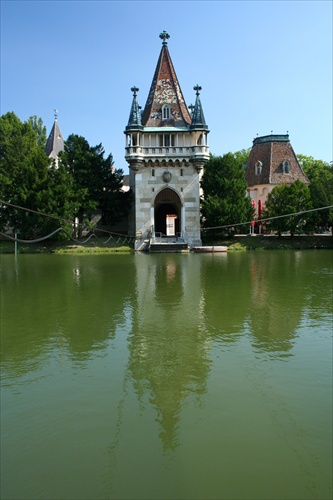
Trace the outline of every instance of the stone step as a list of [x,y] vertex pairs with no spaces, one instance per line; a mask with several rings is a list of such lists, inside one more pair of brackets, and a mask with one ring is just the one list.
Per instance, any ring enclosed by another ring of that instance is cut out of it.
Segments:
[[154,253],[173,253],[184,252],[188,252],[189,250],[187,243],[151,243],[149,247],[149,252]]

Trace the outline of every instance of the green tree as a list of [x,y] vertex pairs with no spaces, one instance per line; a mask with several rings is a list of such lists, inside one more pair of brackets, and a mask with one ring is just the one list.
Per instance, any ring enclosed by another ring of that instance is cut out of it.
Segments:
[[247,148],[249,149],[243,149],[234,153],[233,153],[235,158],[239,161],[243,168],[246,166],[251,149],[252,148]]
[[38,146],[45,149],[46,144],[47,140],[46,127],[43,123],[43,120],[35,115],[29,118],[28,121],[35,133],[36,138]]
[[[244,174],[244,165],[248,157],[240,152],[238,153],[228,153],[223,156],[212,156],[205,166],[205,170],[202,178],[201,185],[203,191],[202,208],[202,217],[204,228],[213,227],[246,222],[252,219],[253,215],[253,210],[250,199],[246,194],[247,185]],[[225,232],[233,233],[232,228]]]
[[111,225],[115,224],[127,216],[133,199],[131,190],[126,192],[122,191],[123,179],[123,173],[122,169],[114,169],[113,175],[109,175],[109,182],[106,183],[104,188],[100,191],[99,200],[99,205],[102,215],[102,222],[106,225]]
[[[32,125],[30,119],[24,123],[13,113],[8,113],[0,117],[0,198],[2,202],[0,210],[0,226],[2,230],[10,228],[14,231],[19,232],[21,237],[34,239],[39,236],[45,236],[61,226],[71,230],[71,224],[65,222],[73,219],[77,203],[74,190],[72,177],[63,168],[56,169],[54,165],[50,165],[51,161],[45,153],[44,141],[37,139],[42,137],[42,122],[38,119],[32,120],[39,126],[39,131]],[[38,215],[42,213],[49,216]],[[12,205],[25,208],[17,208]]]
[[[307,185],[298,180],[291,184],[282,184],[275,186],[268,196],[262,217],[267,218],[278,217],[266,223],[266,227],[278,232],[279,236],[284,232],[290,231],[291,235],[304,231],[311,218],[309,214],[293,215],[289,215],[304,211],[310,210],[312,206],[310,191]],[[287,217],[280,217],[285,215]]]
[[[319,208],[333,205],[333,163],[330,164],[321,160],[315,160],[312,156],[298,155],[298,159],[302,167],[310,182],[310,190],[313,208]],[[323,210],[319,210],[313,213],[313,223],[317,230],[333,226],[333,208]]]
[[110,223],[117,222],[122,215],[126,214],[129,208],[128,200],[130,195],[121,191],[123,178],[122,170],[113,169],[113,159],[111,154],[104,158],[105,151],[101,144],[91,147],[85,138],[72,133],[65,142],[64,147],[64,151],[59,154],[59,167],[65,169],[73,178],[73,185],[77,201],[77,205],[75,214],[79,219],[80,234],[81,233],[85,217],[89,219],[96,209],[102,210],[103,222]]
[[35,132],[29,122],[22,123],[14,113],[10,112],[0,117],[0,199],[11,204],[27,208],[35,212],[26,211],[5,204],[1,205],[0,222],[1,228],[11,227],[15,231],[19,231],[23,237],[32,237],[36,234],[40,219],[36,212],[43,209],[40,200],[40,194],[47,187],[48,171],[50,162],[42,147],[38,146]]
[[97,158],[86,139],[72,133],[64,143],[64,151],[59,152],[59,160],[58,165],[60,169],[66,171],[69,177],[72,178],[76,204],[74,214],[79,220],[79,236],[82,236],[82,232],[84,217],[89,217],[97,207],[97,202],[93,199],[94,183],[91,177],[94,173],[94,168],[96,165]]

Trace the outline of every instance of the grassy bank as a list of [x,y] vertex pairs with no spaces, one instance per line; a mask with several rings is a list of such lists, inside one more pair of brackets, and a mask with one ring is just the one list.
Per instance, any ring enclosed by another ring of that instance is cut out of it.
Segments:
[[[290,250],[327,249],[333,249],[333,235],[296,236],[281,236],[283,237],[257,235],[253,236],[247,235],[243,236],[239,235],[231,238],[204,241],[203,245],[218,245],[227,246],[229,251],[256,250],[281,250],[286,249]],[[84,244],[63,241],[59,242],[51,241],[30,244],[26,243],[18,243],[18,254],[100,254],[133,253],[133,247],[129,245],[120,244],[104,244],[102,240]],[[0,254],[11,254],[15,253],[15,249],[14,242],[3,239],[0,243]]]
[[[19,254],[104,254],[127,253],[133,253],[133,247],[122,244],[103,244],[103,242],[97,242],[95,241],[89,244],[83,244],[64,241],[46,241],[39,243],[18,243],[17,248]],[[11,254],[15,253],[15,242],[3,240],[0,243],[0,254]]]
[[322,249],[333,249],[333,239],[332,235],[291,236],[271,236],[257,235],[253,236],[247,235],[240,235],[228,238],[217,240],[208,240],[203,243],[207,245],[218,245],[227,246],[229,251],[250,250],[280,250],[284,249],[293,250]]

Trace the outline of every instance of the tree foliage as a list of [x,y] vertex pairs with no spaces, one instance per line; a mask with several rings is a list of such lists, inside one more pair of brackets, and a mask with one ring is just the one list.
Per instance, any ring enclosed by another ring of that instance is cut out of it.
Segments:
[[123,175],[122,169],[113,169],[113,158],[111,154],[104,158],[105,151],[102,144],[91,147],[85,138],[72,133],[65,142],[64,147],[64,151],[59,154],[59,168],[65,169],[72,177],[77,200],[76,215],[79,219],[80,226],[81,228],[85,217],[90,219],[92,214],[98,209],[102,211],[102,216],[104,224],[113,224],[119,221],[122,217],[126,215],[129,209],[129,198],[130,194],[122,191]]
[[[283,232],[290,231],[291,235],[304,231],[311,218],[310,214],[294,215],[288,215],[304,211],[310,210],[312,206],[310,191],[307,185],[298,180],[291,184],[282,184],[275,186],[268,196],[263,214],[263,218],[269,218],[278,217],[266,223],[266,227],[278,232],[279,236]],[[285,215],[287,217],[280,217]]]
[[37,117],[36,115],[29,117],[28,121],[35,133],[36,138],[37,142],[37,145],[42,148],[45,149],[47,139],[46,126],[44,126],[42,119]]
[[238,160],[243,168],[246,166],[251,149],[252,148],[247,148],[249,149],[243,149],[234,153],[233,154],[236,160]]
[[202,178],[201,185],[203,191],[202,208],[202,218],[204,227],[214,227],[250,221],[253,216],[253,210],[250,199],[246,194],[247,185],[244,174],[244,166],[248,155],[242,153],[228,153],[223,156],[212,156],[205,166],[204,174]]
[[41,223],[41,218],[35,212],[44,210],[42,201],[48,188],[48,171],[50,162],[43,149],[38,143],[35,131],[29,122],[22,123],[14,113],[10,112],[0,117],[0,199],[10,203],[27,208],[34,212],[26,211],[6,205],[2,205],[0,215],[0,225],[2,230],[8,226],[12,227],[15,231],[19,230],[24,237],[35,235]]
[[[312,156],[298,155],[298,159],[302,167],[310,182],[310,190],[313,208],[319,208],[333,205],[333,163],[330,164],[321,160],[315,160]],[[313,217],[313,222],[316,230],[321,230],[333,225],[333,208],[330,208],[314,212]]]
[[[126,214],[129,208],[129,194],[121,191],[123,176],[122,171],[113,168],[112,154],[104,159],[104,150],[101,144],[92,148],[83,137],[72,134],[65,143],[65,150],[60,155],[60,160],[57,166],[45,154],[46,133],[42,121],[34,116],[24,123],[12,112],[0,117],[0,198],[2,202],[0,212],[0,229],[4,230],[10,228],[25,238],[33,238],[48,234],[61,226],[70,230],[75,217],[79,217],[82,225],[84,216],[89,217],[94,210],[101,209],[104,217],[108,223],[113,223]],[[48,214],[48,218],[38,214]]]

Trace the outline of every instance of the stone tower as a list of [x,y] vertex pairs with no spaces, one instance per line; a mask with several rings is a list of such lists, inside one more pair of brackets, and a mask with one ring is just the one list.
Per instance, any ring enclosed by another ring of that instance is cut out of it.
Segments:
[[187,107],[172,63],[167,44],[169,34],[164,31],[160,35],[162,47],[145,107],[142,111],[137,100],[137,94],[139,90],[136,86],[132,87],[133,99],[128,124],[125,129],[126,141],[126,151],[125,158],[129,165],[130,177],[130,187],[134,195],[134,199],[129,228],[130,234],[136,237],[136,249],[146,249],[152,239],[160,238],[171,242],[182,241],[190,245],[201,245],[200,222],[200,182],[204,165],[209,160],[208,131],[200,99],[201,86],[195,85],[196,98],[194,106]]

